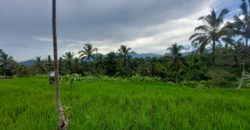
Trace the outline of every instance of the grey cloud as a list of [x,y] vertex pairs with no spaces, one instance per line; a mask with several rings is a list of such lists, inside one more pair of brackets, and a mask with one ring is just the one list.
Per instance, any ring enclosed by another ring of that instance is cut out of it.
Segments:
[[[110,46],[128,41],[132,41],[140,37],[145,37],[162,33],[164,30],[159,28],[153,29],[169,21],[173,21],[179,18],[186,17],[200,11],[205,6],[211,6],[211,3],[217,0],[58,0],[58,11],[57,9],[58,17],[58,36],[61,41],[60,46],[63,50],[69,49],[73,46],[75,48],[84,42],[97,41],[105,41],[106,46]],[[29,51],[34,52],[31,48],[37,47],[41,49],[35,50],[37,55],[47,54],[51,44],[48,44],[49,41],[42,41],[33,37],[40,37],[51,38],[51,0],[3,0],[0,5],[0,47],[8,51],[14,55],[18,55],[18,52],[12,50],[20,49],[23,44],[23,48],[22,51],[25,51],[25,56],[23,53],[23,57],[30,57]],[[235,1],[233,0],[220,0],[223,1]]]
[[[198,10],[200,5],[204,4],[208,1],[204,0],[159,0],[155,1],[149,0],[103,0],[102,2],[96,1],[86,1],[76,0],[68,4],[67,9],[61,10],[61,14],[59,16],[59,29],[62,36],[90,40],[102,40],[110,38],[119,41],[131,39],[140,35],[140,30],[145,28],[149,26],[157,25],[169,20],[189,15]],[[76,34],[73,37],[72,34]],[[65,7],[65,5],[61,7]],[[59,10],[60,12],[60,5]]]
[[[86,40],[101,40],[109,38],[116,40],[123,40],[135,37],[140,32],[139,30],[149,26],[160,24],[165,21],[189,15],[193,12],[198,10],[200,5],[206,3],[206,0],[101,0],[103,1],[95,0],[60,0],[58,3],[58,32],[61,37],[76,38]],[[50,20],[51,16],[50,5],[50,1],[38,0],[13,0],[9,1],[4,1],[0,6],[0,17],[3,18],[0,22],[0,28],[6,33],[16,34],[24,36],[50,36]]]

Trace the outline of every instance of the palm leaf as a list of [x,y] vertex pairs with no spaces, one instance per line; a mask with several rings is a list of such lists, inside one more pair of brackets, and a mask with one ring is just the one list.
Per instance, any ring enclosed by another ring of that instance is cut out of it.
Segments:
[[197,27],[196,26],[195,31],[200,31],[200,30],[204,32],[208,32],[210,30],[209,26],[205,25],[201,25]]

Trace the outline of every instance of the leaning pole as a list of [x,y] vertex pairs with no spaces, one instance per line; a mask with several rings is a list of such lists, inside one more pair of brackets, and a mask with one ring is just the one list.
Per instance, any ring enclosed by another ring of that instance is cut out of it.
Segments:
[[68,121],[65,116],[64,110],[61,103],[60,98],[60,92],[59,75],[59,67],[58,58],[57,41],[56,23],[56,0],[52,0],[52,23],[53,41],[53,47],[54,61],[54,65],[55,71],[54,69],[55,75],[55,94],[56,108],[58,116],[58,124],[57,129],[60,130],[66,130],[68,125]]

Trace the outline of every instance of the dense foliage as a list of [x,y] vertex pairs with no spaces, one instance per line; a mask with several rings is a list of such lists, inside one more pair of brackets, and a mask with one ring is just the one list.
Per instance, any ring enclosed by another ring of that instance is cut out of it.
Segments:
[[[104,75],[112,77],[129,77],[136,76],[157,77],[164,81],[177,83],[184,82],[201,82],[209,86],[232,86],[236,87],[238,82],[242,75],[249,71],[250,67],[250,47],[248,44],[248,40],[250,36],[249,30],[250,24],[249,9],[250,5],[248,1],[242,0],[242,5],[240,6],[241,14],[235,15],[234,19],[229,22],[224,19],[230,11],[225,9],[218,13],[213,9],[210,14],[200,17],[199,20],[201,20],[205,23],[195,28],[195,33],[190,38],[194,51],[183,54],[184,47],[175,43],[169,48],[166,47],[166,53],[163,57],[133,58],[130,54],[132,48],[123,45],[115,52],[111,52],[105,55],[98,53],[98,49],[89,43],[83,46],[82,50],[79,50],[79,58],[71,52],[65,53],[59,60],[61,75],[72,74],[79,74],[82,76],[97,76]],[[54,69],[53,66],[53,62],[50,56],[46,58],[36,57],[35,65],[29,66],[19,65],[9,56],[1,50],[0,53],[0,75],[9,76],[23,76],[47,74]]]

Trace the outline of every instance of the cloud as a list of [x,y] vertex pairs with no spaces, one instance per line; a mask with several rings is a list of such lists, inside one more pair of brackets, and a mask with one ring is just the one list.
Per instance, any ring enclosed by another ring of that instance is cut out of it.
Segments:
[[[200,24],[197,20],[198,17],[209,13],[210,9],[222,4],[233,3],[234,0],[154,0],[69,0],[59,0],[57,5],[58,21],[58,40],[60,53],[62,54],[67,51],[77,52],[81,49],[84,43],[93,43],[95,47],[98,47],[100,52],[106,53],[110,51],[116,51],[121,44],[129,45],[134,50],[140,52],[152,52],[163,53],[169,45],[175,42],[182,44],[188,44],[188,38],[191,34],[194,27]],[[37,0],[12,0],[10,1],[2,1],[0,7],[0,29],[0,47],[19,59],[26,59],[41,55],[42,57],[51,53],[51,1]],[[37,47],[40,49],[30,48],[26,46]],[[20,54],[17,52],[26,52]],[[19,47],[23,45],[24,48]],[[28,54],[29,51],[33,53]]]
[[[119,47],[122,44],[126,45],[130,47],[134,50],[143,53],[149,52],[160,53],[165,53],[166,49],[167,48],[172,44],[176,42],[180,44],[184,44],[184,45],[189,43],[189,37],[193,32],[194,27],[202,23],[198,21],[197,18],[205,14],[207,14],[211,11],[211,7],[207,6],[207,4],[213,4],[212,0],[211,3],[207,3],[202,6],[202,10],[198,11],[200,12],[190,14],[184,17],[182,17],[170,20],[171,19],[166,19],[163,23],[154,25],[148,26],[139,30],[139,33],[135,34],[135,36],[130,39],[129,38],[126,40],[122,40],[118,42],[114,39],[110,40],[98,41],[90,41],[90,43],[92,43],[99,48],[99,51],[103,53],[107,53],[110,51],[116,51]],[[77,44],[77,41],[75,45],[78,49],[83,45],[83,41],[82,44]]]
[[42,42],[52,42],[52,38],[44,37],[34,37],[34,39]]

